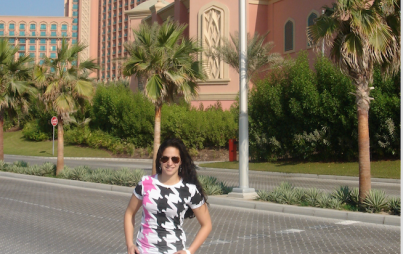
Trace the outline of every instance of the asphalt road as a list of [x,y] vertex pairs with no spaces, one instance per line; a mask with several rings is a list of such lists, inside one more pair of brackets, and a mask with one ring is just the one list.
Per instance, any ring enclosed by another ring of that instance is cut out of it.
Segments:
[[[290,174],[285,174],[281,175],[265,172],[249,171],[249,181],[250,187],[255,188],[255,190],[264,190],[269,191],[275,188],[281,182],[286,181],[292,183],[295,187],[310,188],[317,188],[326,192],[330,192],[341,186],[346,185],[352,188],[358,187],[358,179],[351,178],[336,180],[338,179],[326,178],[313,178]],[[65,159],[65,166],[74,167],[82,165],[86,165],[92,168],[107,168],[118,169],[124,167],[132,169],[143,169],[146,174],[151,174],[151,162],[144,160],[129,160],[121,159],[117,160],[109,159],[93,159],[89,160],[77,159]],[[213,169],[202,169],[197,171],[201,175],[213,176],[224,182],[229,186],[238,187],[239,185],[239,174],[237,170]],[[387,195],[392,196],[400,196],[400,182],[385,182],[381,180],[373,179],[372,182],[372,188],[377,189],[384,190]],[[30,164],[41,164],[47,161],[56,163],[56,158],[47,158],[9,155],[5,155],[5,162],[13,162],[19,160],[27,161]]]
[[[123,214],[131,194],[103,191],[9,178],[0,176],[0,253],[4,254],[25,253],[23,254],[48,253],[126,253],[123,229]],[[248,253],[329,253],[333,254],[348,253],[400,253],[400,227],[335,220],[244,209],[214,205],[209,205],[213,224],[213,230],[209,237],[197,253],[221,254]],[[197,220],[185,220],[184,226],[189,244],[194,237],[198,228]],[[140,211],[135,220],[140,220]]]

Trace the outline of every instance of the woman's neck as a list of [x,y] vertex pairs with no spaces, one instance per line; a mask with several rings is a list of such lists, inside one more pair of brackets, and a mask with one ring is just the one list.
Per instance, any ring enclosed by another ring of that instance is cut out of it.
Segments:
[[174,185],[178,183],[181,179],[182,178],[178,175],[167,176],[162,174],[158,174],[158,179],[162,184],[169,185]]

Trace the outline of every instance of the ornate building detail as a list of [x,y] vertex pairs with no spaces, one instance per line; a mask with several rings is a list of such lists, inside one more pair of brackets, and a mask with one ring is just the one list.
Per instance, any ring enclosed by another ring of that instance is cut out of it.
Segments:
[[[213,1],[201,8],[199,12],[199,20],[198,31],[199,39],[205,52],[212,50],[216,47],[222,45],[223,39],[229,37],[229,12],[227,6],[221,3]],[[228,64],[224,63],[220,58],[213,57],[207,53],[203,53],[201,56],[204,68],[208,76],[208,79],[206,83],[219,84],[224,84],[229,82],[228,71]]]
[[[213,48],[221,45],[222,41],[223,33],[223,29],[222,18],[223,14],[221,11],[214,8],[208,10],[203,14],[202,35],[202,42],[204,48],[213,49]],[[210,57],[205,54],[204,55],[205,62],[204,63],[210,80],[211,79],[223,79],[223,62],[218,58]]]
[[[81,8],[80,27],[81,25],[80,34],[80,42],[84,44],[85,45],[90,45],[90,17],[91,13],[90,6],[90,0],[82,0],[81,3]],[[90,51],[89,47],[86,47],[80,54],[80,60],[84,60],[88,59],[90,55]]]

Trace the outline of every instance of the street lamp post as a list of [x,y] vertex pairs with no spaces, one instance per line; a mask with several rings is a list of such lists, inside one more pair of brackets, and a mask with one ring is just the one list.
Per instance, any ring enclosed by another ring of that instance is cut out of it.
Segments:
[[249,146],[248,123],[248,89],[247,64],[247,44],[246,21],[246,0],[239,0],[239,61],[240,69],[239,73],[240,87],[240,91],[239,134],[239,187],[234,189],[229,195],[230,197],[247,198],[252,198],[256,197],[256,193],[254,189],[249,187],[249,178],[248,174],[249,158]]

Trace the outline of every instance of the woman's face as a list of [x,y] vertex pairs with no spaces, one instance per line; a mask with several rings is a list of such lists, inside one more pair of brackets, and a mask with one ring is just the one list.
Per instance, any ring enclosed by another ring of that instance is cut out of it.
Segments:
[[181,164],[180,153],[178,149],[174,147],[167,147],[163,152],[161,157],[160,160],[161,165],[162,175],[169,177],[176,175],[178,175],[178,171]]

